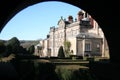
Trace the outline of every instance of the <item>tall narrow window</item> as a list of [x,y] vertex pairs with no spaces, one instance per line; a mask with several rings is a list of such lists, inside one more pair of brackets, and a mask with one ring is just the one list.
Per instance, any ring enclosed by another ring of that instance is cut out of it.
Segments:
[[91,44],[89,43],[85,43],[85,51],[91,51]]

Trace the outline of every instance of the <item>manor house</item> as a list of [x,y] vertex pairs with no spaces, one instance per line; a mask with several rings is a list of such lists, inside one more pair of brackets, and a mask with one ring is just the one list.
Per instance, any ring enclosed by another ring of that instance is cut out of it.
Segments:
[[98,24],[89,14],[82,10],[78,12],[78,14],[76,13],[77,18],[73,19],[72,15],[69,15],[67,20],[62,17],[61,18],[58,22],[58,27],[50,27],[50,29],[49,33],[46,38],[47,39],[41,40],[40,39],[39,45],[38,43],[35,47],[35,55],[37,55],[41,57],[51,57],[49,56],[56,57],[58,55],[58,51],[61,45],[64,49],[64,42],[70,42],[71,46],[70,47],[70,53],[71,51],[72,55],[83,56],[97,56],[108,57],[109,51],[106,39],[105,38],[104,34],[102,30]]

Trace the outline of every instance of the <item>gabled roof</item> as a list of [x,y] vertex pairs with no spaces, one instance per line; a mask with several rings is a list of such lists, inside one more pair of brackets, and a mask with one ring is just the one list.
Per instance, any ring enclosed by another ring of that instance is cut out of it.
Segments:
[[59,24],[62,20],[65,24],[66,25],[71,23],[68,21],[63,20],[62,16],[61,18],[58,22],[57,25],[59,25]]
[[57,24],[58,26],[60,22],[63,21],[64,21],[62,17],[61,18],[58,22]]

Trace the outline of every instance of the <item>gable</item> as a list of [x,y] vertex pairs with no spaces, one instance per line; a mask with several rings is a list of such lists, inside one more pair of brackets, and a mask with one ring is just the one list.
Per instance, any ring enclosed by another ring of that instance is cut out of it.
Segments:
[[61,18],[58,22],[58,27],[60,28],[64,28],[65,27],[65,23],[63,19]]

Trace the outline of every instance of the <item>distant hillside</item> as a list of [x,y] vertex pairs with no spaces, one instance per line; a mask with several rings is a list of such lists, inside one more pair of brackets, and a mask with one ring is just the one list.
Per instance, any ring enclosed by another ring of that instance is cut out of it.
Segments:
[[0,38],[0,42],[6,43],[8,41],[6,40],[1,40]]
[[37,45],[39,42],[39,40],[20,40],[22,48],[23,47],[24,48],[28,48],[32,45]]
[[[39,40],[20,40],[21,46],[24,48],[28,48],[32,45],[37,45],[39,42]],[[6,43],[8,41],[6,40],[0,40],[0,42]]]

